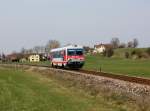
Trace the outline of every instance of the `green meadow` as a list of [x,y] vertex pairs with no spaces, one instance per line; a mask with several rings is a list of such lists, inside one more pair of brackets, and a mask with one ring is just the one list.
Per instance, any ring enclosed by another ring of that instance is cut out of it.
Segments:
[[[132,76],[146,77],[150,77],[150,58],[148,59],[142,59],[144,58],[138,59],[133,59],[131,56],[132,51],[138,51],[143,52],[147,50],[146,48],[123,48],[119,49],[115,49],[114,51],[114,55],[113,56],[109,58],[107,57],[103,57],[103,56],[99,54],[95,55],[85,55],[85,64],[83,68],[83,69],[99,71],[101,70],[101,71],[110,73],[119,74],[127,75]],[[43,65],[46,65],[51,66],[50,61],[46,61],[44,62],[33,63],[29,62],[25,62],[25,64]],[[128,59],[127,60],[124,56],[125,52],[128,52],[130,55]]]
[[143,59],[135,59],[137,60],[131,59],[120,58],[118,57],[119,58],[113,57],[111,58],[103,57],[99,55],[87,55],[86,58],[86,62],[84,68],[84,69],[100,71],[100,69],[104,72],[108,72],[112,73],[128,75],[133,76],[150,77],[150,59],[145,60]]
[[72,87],[71,88],[61,84],[60,81],[56,80],[53,78],[48,78],[39,74],[27,71],[24,71],[13,69],[0,68],[0,111],[130,111],[134,110],[122,102],[121,105],[119,101],[119,105],[116,100],[105,100],[104,96],[95,97],[82,90],[77,90],[76,88]]

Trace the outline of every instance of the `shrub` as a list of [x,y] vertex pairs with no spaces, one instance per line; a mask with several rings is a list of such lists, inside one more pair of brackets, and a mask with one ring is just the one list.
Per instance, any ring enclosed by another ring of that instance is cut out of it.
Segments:
[[146,51],[149,56],[150,54],[150,46]]
[[112,48],[108,48],[110,49],[106,49],[103,53],[103,54],[105,57],[109,57],[113,56],[114,52]]
[[142,58],[146,58],[145,59],[149,58],[149,54],[145,52],[142,53]]
[[140,58],[142,58],[142,54],[143,52],[139,50],[138,52],[137,50],[137,56]]
[[134,55],[136,55],[136,50],[133,50],[131,53],[132,57]]
[[129,52],[125,52],[125,58],[129,58],[130,55]]
[[121,43],[119,46],[119,48],[126,48],[126,44],[125,43]]
[[140,50],[133,50],[131,53],[132,57],[133,56],[137,55],[139,57],[137,58],[142,58],[142,53],[144,53]]

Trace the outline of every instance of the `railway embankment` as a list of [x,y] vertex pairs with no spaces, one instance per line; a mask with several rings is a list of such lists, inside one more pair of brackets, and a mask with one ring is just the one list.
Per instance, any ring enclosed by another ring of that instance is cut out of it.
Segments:
[[68,87],[77,87],[77,91],[79,89],[83,89],[88,92],[95,97],[102,94],[106,96],[106,99],[110,97],[112,98],[116,98],[121,99],[127,101],[125,100],[133,101],[137,103],[141,109],[141,110],[145,108],[149,107],[150,99],[150,86],[148,85],[144,85],[130,82],[111,78],[94,75],[91,75],[84,73],[73,71],[68,70],[56,69],[46,67],[22,65],[6,64],[1,64],[0,66],[3,67],[10,67],[15,69],[13,70],[18,69],[28,71],[37,72],[40,74],[42,74],[44,76],[51,77],[55,78],[60,81],[64,81],[61,83],[65,84],[64,83],[68,85]]

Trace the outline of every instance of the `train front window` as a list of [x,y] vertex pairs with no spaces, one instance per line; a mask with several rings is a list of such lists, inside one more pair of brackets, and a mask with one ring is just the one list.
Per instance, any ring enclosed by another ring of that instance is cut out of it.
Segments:
[[83,49],[68,49],[68,55],[71,56],[79,55],[83,55]]
[[83,55],[83,50],[81,49],[77,49],[76,51],[76,55]]
[[68,49],[68,54],[69,56],[73,56],[77,54],[76,53],[74,49]]

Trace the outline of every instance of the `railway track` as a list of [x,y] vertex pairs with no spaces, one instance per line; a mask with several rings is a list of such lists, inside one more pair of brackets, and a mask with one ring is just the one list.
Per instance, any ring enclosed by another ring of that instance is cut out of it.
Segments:
[[124,75],[112,74],[110,73],[100,72],[85,70],[80,70],[79,72],[85,73],[88,74],[92,74],[97,76],[101,76],[110,78],[115,79],[126,81],[134,83],[136,83],[144,85],[149,85],[150,87],[150,79],[148,78],[136,77]]
[[[150,79],[148,78],[136,77],[124,75],[113,74],[104,72],[100,72],[96,71],[85,70],[81,69],[82,70],[71,70],[71,71],[83,73],[93,75],[99,76],[106,77],[110,78],[115,79],[126,81],[134,83],[136,83],[144,85],[149,85],[150,87]],[[53,68],[51,66],[45,65],[39,65],[25,64],[18,64],[20,65],[24,65],[31,66],[40,67]],[[64,70],[66,69],[61,69]]]

